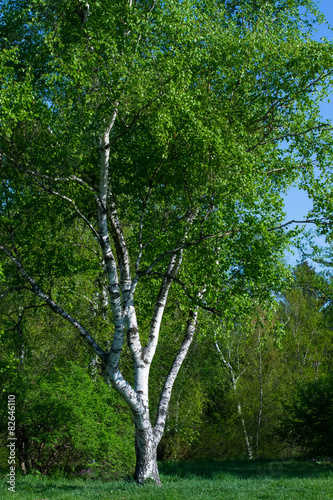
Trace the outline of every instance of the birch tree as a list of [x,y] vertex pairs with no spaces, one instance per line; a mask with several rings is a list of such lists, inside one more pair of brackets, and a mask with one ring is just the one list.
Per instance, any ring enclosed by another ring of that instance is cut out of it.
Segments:
[[[332,45],[310,41],[311,24],[318,16],[311,1],[225,2],[187,0],[182,2],[100,1],[6,1],[1,6],[0,154],[2,179],[0,248],[9,290],[18,287],[32,294],[67,321],[99,357],[113,387],[120,393],[133,412],[137,461],[135,477],[140,484],[150,477],[160,485],[156,456],[158,443],[163,435],[172,388],[195,333],[200,307],[229,319],[252,305],[254,297],[264,300],[282,284],[282,254],[289,240],[280,192],[301,178],[310,183],[315,163],[324,169],[331,156],[331,125],[320,118],[319,105],[332,81]],[[95,271],[94,282],[104,268],[111,328],[106,332],[108,340],[98,341],[76,312],[70,310],[65,293],[55,297],[49,292],[51,283],[86,267]],[[180,344],[163,386],[155,416],[149,414],[149,372],[155,354],[170,293],[175,286],[189,316],[182,332],[174,332]],[[133,381],[125,378],[121,369],[121,355],[127,342],[133,360]],[[76,238],[71,228],[74,222],[82,230]]]
[[[224,367],[227,368],[229,377],[233,391],[236,395],[237,389],[237,384],[240,378],[246,370],[246,367],[238,374],[239,367],[234,367],[230,359],[231,353],[230,348],[228,351],[228,357],[226,357],[221,349],[217,340],[215,340],[215,344],[219,355],[220,360]],[[239,419],[241,423],[245,443],[248,457],[251,461],[253,459],[252,436],[249,436],[243,414],[241,401],[237,401],[237,411]],[[238,359],[238,351],[236,352],[236,355]],[[239,365],[239,358],[236,363]]]

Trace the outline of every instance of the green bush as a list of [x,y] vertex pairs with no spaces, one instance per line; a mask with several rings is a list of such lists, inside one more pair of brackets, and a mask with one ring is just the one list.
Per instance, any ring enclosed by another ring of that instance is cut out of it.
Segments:
[[292,445],[298,447],[302,448],[309,453],[317,454],[324,453],[333,454],[333,377],[331,376],[303,384],[299,386],[291,403],[284,405],[285,416],[278,430],[278,434]]
[[[14,393],[16,397],[16,430],[18,454],[22,469],[44,475],[53,474],[60,470],[64,472],[87,470],[82,474],[89,474],[103,471],[114,477],[126,474],[132,471],[135,463],[133,435],[130,415],[118,395],[100,379],[93,382],[84,369],[69,363],[64,369],[55,369],[53,373],[42,374],[35,380],[27,369]],[[2,396],[1,429],[3,437],[6,438],[7,420],[7,391]]]

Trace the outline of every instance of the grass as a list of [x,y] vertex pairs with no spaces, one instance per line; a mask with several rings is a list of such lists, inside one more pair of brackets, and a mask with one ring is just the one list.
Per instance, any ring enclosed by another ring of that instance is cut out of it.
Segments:
[[333,498],[333,469],[331,464],[319,464],[302,461],[229,461],[168,462],[160,464],[160,475],[163,486],[160,488],[150,483],[140,487],[131,481],[120,480],[116,481],[106,481],[78,478],[69,479],[27,477],[17,476],[15,493],[7,491],[6,477],[2,476],[0,486],[0,499],[5,500],[9,499],[30,500],[68,500],[76,498],[87,500],[139,499],[146,500],[208,500],[212,499],[235,500],[267,499],[310,500],[328,500]]

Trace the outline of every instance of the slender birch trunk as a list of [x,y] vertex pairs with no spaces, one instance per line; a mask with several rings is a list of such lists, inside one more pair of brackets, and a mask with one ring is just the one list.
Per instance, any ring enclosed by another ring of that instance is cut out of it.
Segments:
[[[215,341],[215,345],[219,354],[221,360],[224,366],[228,369],[229,373],[229,377],[235,394],[237,393],[237,385],[238,381],[242,375],[245,371],[245,369],[237,376],[234,368],[231,364],[226,358],[221,350],[219,345],[217,341]],[[246,424],[243,415],[241,402],[239,400],[237,403],[237,413],[241,424],[242,430],[244,436],[244,440],[248,456],[250,460],[253,459],[253,452],[252,447],[251,438],[248,434]]]
[[259,408],[257,418],[256,441],[256,456],[258,459],[259,447],[259,436],[261,424],[261,420],[263,404],[263,391],[262,368],[262,362],[261,339],[261,335],[260,326],[259,324],[258,341],[258,345],[259,353],[258,351],[259,363]]
[[249,436],[247,432],[247,430],[242,411],[241,403],[239,401],[237,405],[238,414],[241,424],[243,432],[245,444],[246,446],[248,457],[251,461],[253,458],[253,453],[251,441]]

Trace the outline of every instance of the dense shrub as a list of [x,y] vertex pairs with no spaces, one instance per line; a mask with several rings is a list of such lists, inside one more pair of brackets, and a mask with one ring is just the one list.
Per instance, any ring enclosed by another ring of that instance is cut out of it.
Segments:
[[[84,369],[69,363],[62,369],[57,369],[52,373],[41,374],[38,378],[34,379],[32,374],[26,369],[14,393],[16,397],[16,425],[17,447],[20,464],[23,471],[37,471],[42,474],[51,474],[57,470],[67,472],[84,469],[91,471],[106,470],[112,476],[119,476],[130,472],[134,466],[134,450],[131,421],[127,410],[118,395],[99,378],[93,382]],[[2,394],[1,428],[2,437],[6,438],[7,421],[6,416],[6,403],[7,393]]]
[[293,446],[297,446],[312,454],[333,453],[333,377],[332,376],[304,383],[298,387],[294,397],[290,403],[284,405],[284,417],[278,430],[279,435]]

